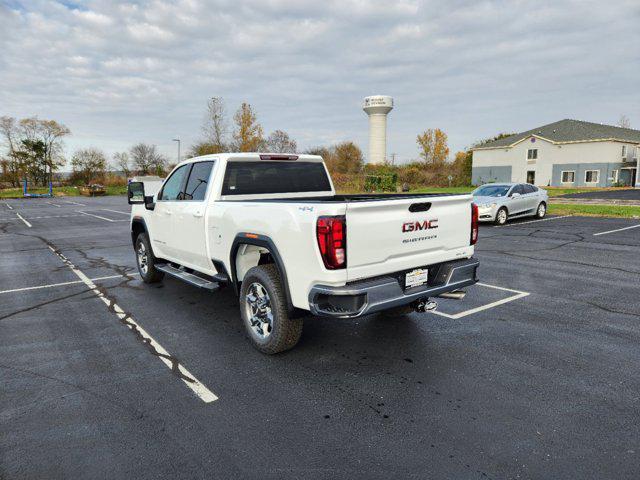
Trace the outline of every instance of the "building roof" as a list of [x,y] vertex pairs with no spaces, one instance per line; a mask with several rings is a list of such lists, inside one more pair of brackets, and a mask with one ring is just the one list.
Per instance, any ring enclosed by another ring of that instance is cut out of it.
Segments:
[[578,142],[584,141],[607,140],[616,140],[633,143],[640,143],[640,130],[619,127],[570,119],[565,119],[533,129],[479,145],[476,149],[509,147],[533,135],[546,139],[555,143]]

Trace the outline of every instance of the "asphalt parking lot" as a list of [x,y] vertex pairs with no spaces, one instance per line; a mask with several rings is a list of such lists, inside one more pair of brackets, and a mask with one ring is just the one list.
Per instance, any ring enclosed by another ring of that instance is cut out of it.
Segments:
[[483,226],[477,251],[481,280],[462,301],[440,300],[437,314],[373,315],[356,320],[305,319],[303,338],[293,351],[270,357],[258,353],[244,337],[236,301],[230,289],[211,294],[167,277],[161,285],[145,286],[137,277],[129,232],[126,200],[122,197],[0,200],[0,479],[108,478],[357,478],[368,479],[409,478],[497,479],[508,478],[639,478],[640,450],[640,220],[557,217],[538,221],[522,220],[503,227]]

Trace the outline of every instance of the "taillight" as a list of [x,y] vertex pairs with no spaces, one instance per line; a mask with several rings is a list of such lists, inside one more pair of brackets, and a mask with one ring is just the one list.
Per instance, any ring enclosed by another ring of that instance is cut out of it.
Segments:
[[478,238],[478,207],[475,203],[471,203],[471,226],[470,245],[476,245]]
[[346,220],[345,216],[322,216],[317,219],[317,227],[316,231],[318,244],[324,264],[327,269],[341,269],[346,268]]

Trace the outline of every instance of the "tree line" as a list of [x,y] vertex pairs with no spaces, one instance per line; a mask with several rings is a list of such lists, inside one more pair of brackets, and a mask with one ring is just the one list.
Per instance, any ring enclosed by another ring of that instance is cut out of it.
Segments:
[[[398,166],[386,161],[383,165],[366,164],[362,150],[353,141],[344,141],[332,145],[307,148],[302,153],[322,155],[337,187],[348,190],[363,190],[369,178],[393,178],[391,182],[376,180],[375,188],[394,189],[400,186],[470,185],[471,179],[472,147],[510,134],[501,134],[496,137],[478,142],[466,150],[457,152],[451,160],[447,134],[439,128],[429,128],[416,136],[418,156],[414,159]],[[44,184],[65,164],[64,139],[72,134],[70,129],[54,120],[41,120],[36,117],[18,119],[11,117],[0,117],[0,137],[5,145],[6,154],[0,158],[0,182],[17,187],[24,178],[35,184]],[[251,152],[262,151],[286,153],[298,153],[298,143],[285,130],[277,129],[266,135],[255,110],[248,102],[242,102],[229,121],[223,97],[213,97],[207,102],[199,140],[187,150],[188,157],[227,152]],[[114,153],[110,160],[101,149],[94,147],[77,149],[70,158],[71,173],[70,182],[77,184],[99,183],[110,170],[121,171],[125,178],[135,174],[164,176],[174,165],[152,144],[138,143],[126,151]]]

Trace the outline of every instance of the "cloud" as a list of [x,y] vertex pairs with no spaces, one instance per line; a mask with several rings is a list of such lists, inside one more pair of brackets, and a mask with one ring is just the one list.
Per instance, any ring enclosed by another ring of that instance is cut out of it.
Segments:
[[640,9],[636,2],[558,1],[525,2],[440,0],[406,1],[329,0],[324,2],[291,0],[246,0],[106,2],[87,0],[74,3],[37,0],[0,4],[0,115],[52,117],[67,124],[74,134],[68,147],[95,145],[111,152],[141,141],[156,143],[169,154],[175,152],[171,139],[179,135],[185,145],[197,141],[206,100],[213,95],[225,97],[230,115],[242,100],[253,104],[266,131],[285,129],[304,147],[352,138],[367,150],[367,121],[360,104],[363,96],[376,93],[393,95],[397,104],[389,119],[389,148],[402,162],[416,157],[415,135],[429,126],[447,130],[453,151],[501,131],[523,130],[566,117],[613,123],[624,112],[640,129],[640,90],[636,87],[640,64],[635,46],[640,44]]

